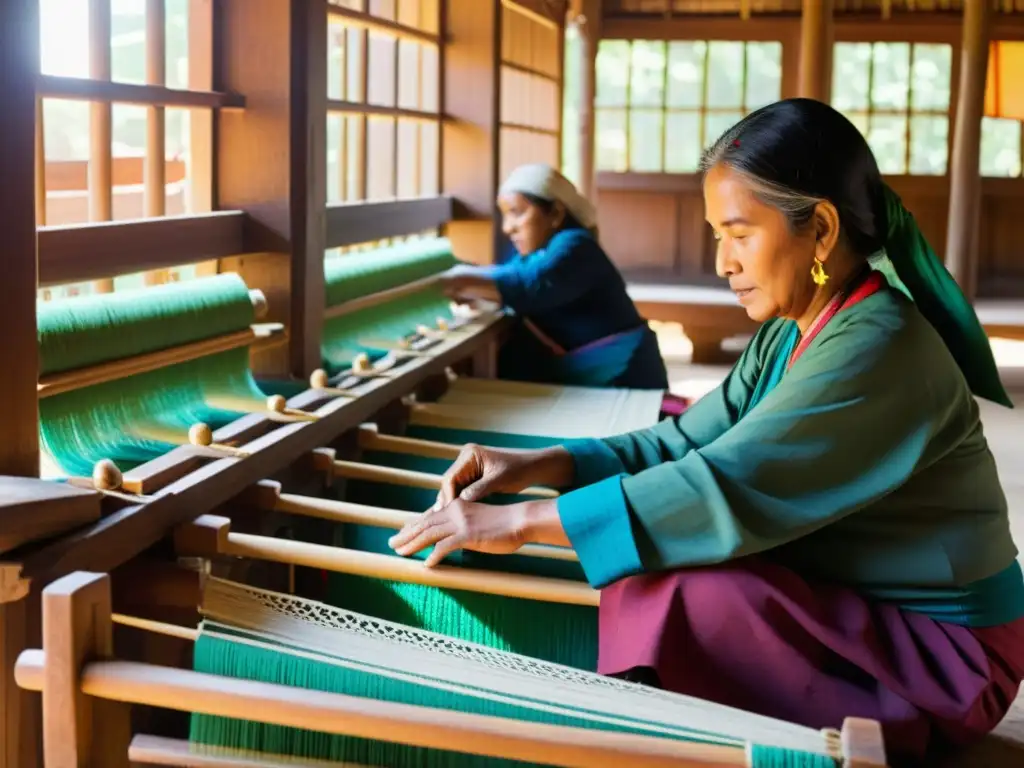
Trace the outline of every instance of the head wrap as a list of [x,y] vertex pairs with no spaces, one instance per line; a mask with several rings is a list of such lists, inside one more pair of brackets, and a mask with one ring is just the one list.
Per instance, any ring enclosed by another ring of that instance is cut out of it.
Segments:
[[596,231],[596,212],[593,205],[577,191],[575,187],[566,177],[549,165],[541,163],[520,165],[509,175],[499,189],[498,195],[515,193],[528,194],[544,200],[561,203],[572,216],[586,229]]
[[906,292],[943,339],[975,395],[1012,408],[1012,403],[1002,385],[989,340],[972,306],[953,278],[926,241],[913,216],[903,205],[898,195],[887,185],[883,185],[888,223],[888,231],[885,246],[886,254]]

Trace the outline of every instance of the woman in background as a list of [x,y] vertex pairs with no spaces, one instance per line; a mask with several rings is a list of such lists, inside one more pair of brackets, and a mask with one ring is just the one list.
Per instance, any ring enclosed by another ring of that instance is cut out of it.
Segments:
[[443,275],[446,293],[457,301],[490,300],[512,309],[518,317],[518,324],[500,352],[498,374],[503,379],[586,386],[643,389],[668,389],[667,374],[655,336],[629,297],[622,277],[597,241],[594,208],[560,172],[543,163],[519,166],[501,186],[497,201],[503,217],[503,230],[519,254],[497,266],[458,265]]
[[[600,590],[598,671],[815,728],[839,728],[848,716],[880,721],[893,764],[934,765],[942,751],[980,739],[1007,714],[1024,676],[1024,577],[1010,530],[1007,503],[981,421],[976,396],[1009,406],[986,336],[972,308],[883,177],[863,136],[846,117],[822,102],[795,98],[757,110],[730,130],[710,149],[705,162],[705,212],[718,240],[716,265],[752,319],[764,323],[722,385],[681,414],[650,429],[520,454],[468,445],[445,477],[436,506],[391,539],[397,553],[407,556],[433,545],[428,567],[460,548],[502,553],[532,542],[573,547],[592,586]],[[503,506],[479,503],[493,491],[516,492],[535,484],[565,489],[558,499]],[[875,265],[888,264],[891,283]]]

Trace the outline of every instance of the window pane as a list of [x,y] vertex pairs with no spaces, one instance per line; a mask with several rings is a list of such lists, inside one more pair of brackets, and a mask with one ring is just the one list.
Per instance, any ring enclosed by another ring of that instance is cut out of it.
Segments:
[[734,112],[710,113],[705,115],[705,131],[704,135],[703,148],[709,147],[718,139],[730,128],[742,119],[742,113],[738,111]]
[[598,109],[595,116],[596,150],[595,164],[598,169],[613,171],[626,171],[626,114],[624,109]]
[[667,125],[665,171],[669,173],[692,173],[697,171],[701,152],[700,135],[700,114],[696,112],[684,112],[680,113],[668,113],[667,118]]
[[907,120],[906,116],[872,115],[869,126],[868,141],[876,157],[880,171],[884,174],[902,174],[906,172],[906,132]]
[[342,156],[344,145],[342,131],[346,121],[343,116],[335,114],[328,114],[326,127],[327,187],[327,203],[331,204],[343,201],[342,178]]
[[906,109],[908,105],[909,84],[910,45],[906,43],[874,43],[872,54],[873,64],[871,97],[872,105],[876,110],[895,109]]
[[597,106],[608,106],[621,107],[627,104],[630,63],[630,45],[628,41],[618,40],[604,40],[600,42],[596,62],[596,88],[595,101]]
[[948,150],[948,118],[926,115],[916,115],[911,117],[910,173],[920,175],[942,175],[946,173]]
[[629,138],[630,156],[630,169],[639,172],[656,172],[662,170],[663,124],[663,113],[659,110],[633,109],[630,113],[630,134]]
[[709,43],[708,58],[708,82],[706,107],[724,107],[741,108],[743,103],[743,88],[744,44],[740,42],[713,41]]
[[664,100],[665,70],[665,42],[637,40],[632,45],[630,87],[629,102],[631,106],[661,106]]
[[781,91],[782,63],[781,65],[782,49],[781,43],[774,42],[760,43],[752,42],[746,44],[746,72],[745,105],[747,110],[751,111],[779,100]]
[[667,106],[674,107],[699,108],[703,102],[703,82],[705,62],[707,51],[707,44],[701,41],[693,42],[678,42],[674,41],[669,43],[668,58],[668,83]]
[[110,46],[112,81],[142,84],[146,82],[146,33],[145,0],[111,0],[111,33]]
[[111,106],[113,187],[112,194],[112,219],[119,220],[142,218],[145,214],[144,200],[142,188],[144,178],[143,169],[147,143],[147,108],[142,106],[115,103]]
[[81,77],[87,76],[89,68],[89,3],[79,0],[40,0],[40,60],[41,72],[47,75]]
[[840,111],[867,110],[869,105],[869,80],[871,56],[871,43],[837,43],[834,47],[832,98],[832,105]]
[[[189,8],[190,0],[165,0],[166,36],[166,81],[169,88],[189,88]],[[196,51],[197,56],[202,55],[202,51]]]
[[980,167],[982,175],[998,177],[1019,177],[1022,173],[1021,142],[1022,122],[1014,120],[990,118],[985,117],[982,123]]
[[950,45],[930,44],[918,44],[914,46],[913,57],[912,104],[914,110],[935,110],[948,111],[950,101],[951,63],[952,49]]

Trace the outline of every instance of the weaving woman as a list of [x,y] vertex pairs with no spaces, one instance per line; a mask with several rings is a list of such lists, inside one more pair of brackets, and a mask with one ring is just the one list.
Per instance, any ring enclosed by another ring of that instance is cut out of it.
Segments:
[[[648,430],[520,454],[468,447],[448,472],[435,508],[391,539],[399,555],[434,546],[428,565],[461,548],[507,553],[530,541],[574,547],[592,585],[601,589],[599,671],[813,727],[831,727],[849,715],[881,720],[890,752],[915,764],[932,750],[969,743],[991,730],[1009,709],[1024,674],[1024,582],[1009,531],[1007,505],[972,394],[1010,406],[978,318],[893,192],[886,187],[866,141],[848,120],[823,103],[800,99],[780,102],[755,112],[728,131],[707,153],[704,165],[705,212],[718,237],[717,267],[751,317],[764,323],[722,385],[683,413]],[[535,483],[565,488],[561,498],[501,508],[473,502],[493,490],[516,490]]]
[[596,239],[595,210],[567,179],[548,165],[539,164],[517,167],[500,188],[497,202],[503,216],[503,230],[519,254],[498,266],[457,265],[444,275],[447,294],[458,301],[490,300],[514,310],[520,321],[499,355],[499,378],[571,385],[644,389],[668,389],[667,376],[656,338],[628,296],[623,279]]

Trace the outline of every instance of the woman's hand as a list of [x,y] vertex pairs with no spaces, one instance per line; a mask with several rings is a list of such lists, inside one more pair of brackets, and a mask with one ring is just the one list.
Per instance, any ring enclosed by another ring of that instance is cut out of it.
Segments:
[[484,300],[500,302],[500,292],[492,279],[482,272],[481,268],[468,265],[457,265],[440,274],[440,281],[442,290],[448,298],[459,301],[478,300]]
[[557,505],[553,500],[548,500],[501,506],[457,500],[439,510],[435,508],[425,513],[413,522],[407,524],[389,540],[389,544],[400,556],[410,556],[430,546],[435,547],[424,563],[428,567],[433,567],[454,551],[464,549],[493,554],[511,554],[523,545],[533,541],[558,545],[569,545],[558,518]]
[[439,493],[433,510],[442,509],[458,499],[470,502],[478,501],[495,492],[516,493],[532,485],[566,486],[571,483],[574,470],[570,454],[562,448],[528,451],[489,448],[473,444],[467,444],[443,476]]

